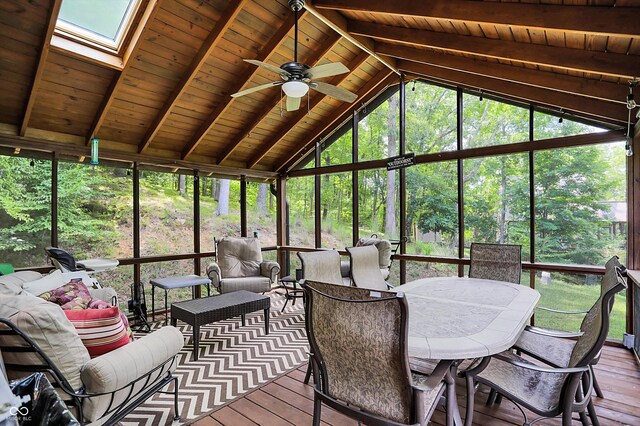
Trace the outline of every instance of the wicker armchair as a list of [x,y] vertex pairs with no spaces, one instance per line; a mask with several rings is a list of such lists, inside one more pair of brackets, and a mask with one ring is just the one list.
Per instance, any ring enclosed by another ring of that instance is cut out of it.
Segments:
[[521,261],[521,245],[471,243],[469,278],[489,279],[520,284],[522,268]]
[[360,246],[358,247],[350,247],[346,248],[350,259],[350,273],[352,285],[356,287],[365,288],[375,290],[387,290],[392,287],[385,280],[380,271],[378,261],[379,260],[378,251],[375,246]]
[[267,292],[276,281],[280,270],[279,263],[272,261],[263,261],[260,245],[257,238],[235,238],[225,237],[216,242],[216,257],[217,261],[210,264],[207,269],[207,275],[221,294],[239,290],[245,290],[260,293]]
[[[586,330],[587,324],[583,322],[579,332],[571,332],[547,329],[539,327],[527,326],[515,346],[516,349],[550,365],[556,367],[567,366],[572,351],[576,343],[576,338],[580,337]],[[617,256],[613,256],[605,265],[606,273],[611,274],[613,269],[618,269],[624,276],[626,269],[624,266],[620,264]],[[588,310],[572,311],[565,311],[539,306],[538,309],[561,315],[584,315],[588,313]],[[601,282],[600,295],[601,297],[611,290],[611,286],[617,285],[617,281],[610,279],[603,279]],[[595,392],[598,397],[604,397],[602,391],[599,386],[594,373],[592,371]],[[599,360],[600,356],[598,354],[591,363],[592,368]],[[612,304],[615,298],[611,298]]]
[[[384,425],[427,424],[438,403],[445,392],[447,382],[454,386],[450,376],[451,361],[441,361],[429,377],[410,372],[407,354],[408,323],[407,318],[408,303],[402,293],[376,292],[364,289],[305,281],[307,292],[306,317],[307,332],[312,352],[312,362],[315,380],[313,425],[320,425],[322,403],[365,424]],[[454,399],[447,398],[448,414],[453,412]]]
[[[587,411],[593,424],[598,426],[598,419],[591,399],[594,383],[591,365],[599,354],[606,339],[609,327],[609,319],[615,294],[626,287],[626,283],[618,268],[613,267],[607,271],[604,278],[606,291],[596,302],[586,315],[581,326],[583,333],[577,340],[564,363],[558,367],[536,364],[512,352],[505,352],[486,359],[477,367],[466,372],[468,386],[477,383],[484,383],[500,394],[514,402],[518,407],[523,406],[544,418],[548,418],[562,415],[562,425],[569,426],[572,422],[572,413],[578,412],[583,424],[588,424]],[[526,424],[531,424],[539,419],[529,422],[523,410]]]

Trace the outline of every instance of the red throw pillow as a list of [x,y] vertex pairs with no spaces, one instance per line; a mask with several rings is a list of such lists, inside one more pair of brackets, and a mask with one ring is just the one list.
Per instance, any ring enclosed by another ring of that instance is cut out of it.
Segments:
[[63,311],[67,317],[74,326],[87,350],[92,358],[98,356],[125,345],[129,342],[129,337],[125,326],[121,318],[118,307],[113,307],[102,309],[68,310]]

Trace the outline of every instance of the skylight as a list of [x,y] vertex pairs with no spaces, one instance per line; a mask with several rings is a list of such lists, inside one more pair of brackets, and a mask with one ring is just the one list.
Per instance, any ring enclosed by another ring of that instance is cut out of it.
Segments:
[[141,0],[63,0],[57,22],[56,29],[63,35],[84,43],[108,49],[117,53],[132,22]]

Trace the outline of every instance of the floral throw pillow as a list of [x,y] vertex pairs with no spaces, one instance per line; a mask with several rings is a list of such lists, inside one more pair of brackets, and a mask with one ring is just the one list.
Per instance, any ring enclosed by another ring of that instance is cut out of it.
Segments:
[[80,278],[75,278],[63,286],[42,294],[39,297],[51,302],[60,305],[65,310],[78,310],[87,308],[92,299],[89,291]]

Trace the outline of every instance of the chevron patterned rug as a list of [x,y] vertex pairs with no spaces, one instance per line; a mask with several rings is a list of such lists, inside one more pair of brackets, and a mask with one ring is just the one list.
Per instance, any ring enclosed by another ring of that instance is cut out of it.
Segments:
[[[272,298],[269,335],[265,335],[263,313],[259,311],[246,315],[246,326],[242,327],[240,317],[201,327],[200,352],[198,361],[193,361],[193,343],[191,327],[178,321],[178,326],[185,338],[185,346],[178,356],[179,363],[175,373],[180,383],[179,400],[182,418],[177,424],[186,424],[262,384],[304,363],[307,359],[308,343],[305,330],[303,305],[300,300],[294,305],[288,303],[284,312],[280,312],[284,302],[284,297],[274,291],[268,295]],[[129,415],[120,423],[124,426],[156,426],[173,424],[173,395],[157,393]],[[161,321],[152,324],[152,330],[160,327],[165,323]]]

